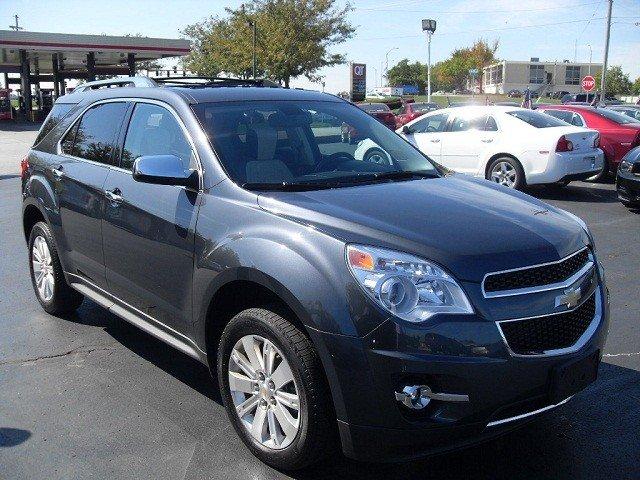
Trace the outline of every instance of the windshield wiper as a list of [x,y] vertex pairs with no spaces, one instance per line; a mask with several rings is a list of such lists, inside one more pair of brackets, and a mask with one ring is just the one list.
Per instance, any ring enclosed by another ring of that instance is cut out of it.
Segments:
[[318,188],[318,184],[312,183],[294,183],[288,182],[270,183],[249,182],[241,184],[241,187],[248,190],[269,191],[269,190],[286,191],[299,191],[312,190]]

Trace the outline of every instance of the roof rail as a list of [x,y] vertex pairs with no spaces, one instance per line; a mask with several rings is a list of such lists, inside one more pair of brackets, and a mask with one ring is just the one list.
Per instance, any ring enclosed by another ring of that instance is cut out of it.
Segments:
[[102,80],[87,82],[75,88],[72,93],[80,93],[89,91],[94,89],[107,88],[112,86],[123,87],[129,86],[136,87],[158,87],[157,83],[153,80],[147,77],[126,77],[122,78],[117,78]]
[[199,88],[223,86],[233,86],[281,88],[280,84],[267,79],[243,79],[223,77],[193,76],[177,76],[173,77],[166,77],[154,78],[155,82],[164,86],[175,86],[191,88]]

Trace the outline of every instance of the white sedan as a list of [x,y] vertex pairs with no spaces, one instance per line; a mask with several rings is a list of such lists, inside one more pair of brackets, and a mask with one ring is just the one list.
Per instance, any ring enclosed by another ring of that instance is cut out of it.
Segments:
[[[599,148],[599,135],[596,131],[573,126],[543,113],[517,107],[495,106],[468,106],[443,109],[426,114],[410,122],[396,131],[436,162],[454,171],[482,177],[511,188],[518,188],[533,184],[552,184],[567,185],[571,180],[585,179],[601,171],[604,160],[603,153]],[[391,158],[387,155],[380,155],[380,149],[370,140],[366,140],[357,146],[355,158],[382,163]]]

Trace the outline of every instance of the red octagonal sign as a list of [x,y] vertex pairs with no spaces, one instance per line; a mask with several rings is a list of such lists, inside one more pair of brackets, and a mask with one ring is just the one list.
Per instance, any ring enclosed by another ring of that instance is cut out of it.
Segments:
[[593,90],[595,86],[595,80],[593,76],[587,75],[582,80],[582,87],[585,91],[589,92]]

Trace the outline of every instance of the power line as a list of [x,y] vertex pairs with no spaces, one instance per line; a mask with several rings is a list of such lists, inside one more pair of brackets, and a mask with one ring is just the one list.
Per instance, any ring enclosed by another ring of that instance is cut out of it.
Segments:
[[[478,33],[498,31],[509,30],[514,30],[528,28],[535,28],[539,27],[572,24],[585,22],[596,19],[604,19],[604,17],[597,17],[597,18],[577,20],[559,22],[540,24],[523,25],[510,27],[505,27],[489,29],[475,30],[470,30],[440,33],[439,36],[450,35],[459,35],[471,33]],[[405,38],[422,38],[422,35],[408,35],[404,36],[382,37],[355,38],[357,40],[381,40]]]
[[604,0],[600,0],[600,1],[596,7],[591,17],[585,25],[580,34],[576,37],[576,41],[582,36],[591,22],[594,18]]
[[425,13],[427,12],[431,14],[476,14],[499,13],[530,12],[556,10],[579,7],[584,6],[593,5],[600,2],[593,1],[584,3],[538,8],[517,9],[504,11],[504,9],[498,10],[459,11],[430,10],[402,10],[387,8],[388,5],[373,7],[354,7],[354,10],[363,11],[369,11],[373,12],[380,11],[389,11],[399,13]]

